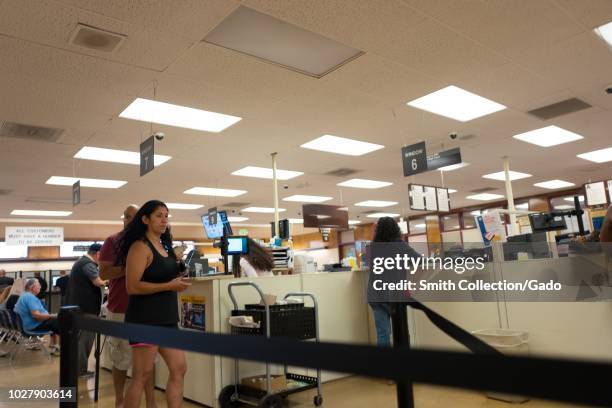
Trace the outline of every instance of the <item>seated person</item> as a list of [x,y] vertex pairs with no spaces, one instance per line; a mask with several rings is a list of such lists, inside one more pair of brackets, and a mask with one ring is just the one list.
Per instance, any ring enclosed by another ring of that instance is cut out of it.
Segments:
[[261,246],[252,239],[248,237],[248,253],[244,255],[234,255],[232,264],[235,277],[242,277],[273,276],[272,270],[274,266],[274,262],[272,256]]
[[50,344],[50,351],[55,352],[59,352],[58,333],[59,335],[59,324],[56,316],[48,313],[41,301],[37,296],[40,292],[41,288],[39,281],[35,278],[26,280],[24,292],[19,298],[15,306],[14,310],[20,317],[22,321],[24,329],[29,332],[45,331],[49,331],[53,332]]

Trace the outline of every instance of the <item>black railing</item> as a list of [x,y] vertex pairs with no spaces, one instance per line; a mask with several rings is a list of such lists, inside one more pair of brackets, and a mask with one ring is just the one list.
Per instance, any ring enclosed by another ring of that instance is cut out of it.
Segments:
[[[544,358],[504,356],[500,354],[473,354],[457,352],[424,350],[405,347],[377,347],[365,345],[301,342],[289,339],[202,333],[159,327],[109,321],[81,314],[76,306],[62,307],[60,314],[61,340],[60,387],[77,387],[77,330],[86,330],[110,336],[211,355],[308,368],[314,368],[363,376],[395,380],[400,388],[413,382],[521,395],[567,402],[604,406],[612,406],[612,395],[609,391],[609,379],[612,374],[612,364]],[[404,408],[412,396],[404,395],[405,401],[398,400],[398,406]],[[77,402],[61,402],[60,407],[76,407]]]

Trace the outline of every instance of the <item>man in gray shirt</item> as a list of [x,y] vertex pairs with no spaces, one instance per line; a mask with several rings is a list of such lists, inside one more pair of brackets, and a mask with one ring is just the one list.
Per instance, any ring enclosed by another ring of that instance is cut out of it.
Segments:
[[[98,268],[98,255],[102,245],[96,243],[91,245],[86,255],[82,256],[73,266],[70,275],[67,293],[67,305],[75,305],[79,306],[82,312],[88,314],[99,315],[101,307],[102,295],[101,289],[106,283],[99,277]],[[79,332],[79,376],[87,376],[94,373],[87,370],[89,356],[91,352],[95,337],[94,332],[84,331]]]

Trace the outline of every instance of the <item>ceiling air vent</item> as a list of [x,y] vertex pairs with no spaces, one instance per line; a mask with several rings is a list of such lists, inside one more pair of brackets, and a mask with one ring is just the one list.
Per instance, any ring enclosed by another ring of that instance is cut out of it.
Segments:
[[353,169],[349,168],[339,168],[325,173],[325,175],[340,177],[345,177],[359,172],[360,170]]
[[41,127],[37,126],[22,124],[5,121],[0,123],[0,136],[7,137],[40,141],[51,142],[57,142],[63,131],[63,129]]
[[237,208],[242,207],[246,207],[250,205],[250,203],[246,202],[228,202],[230,203],[223,204],[222,207]]
[[7,189],[0,189],[0,195],[9,195],[12,191],[13,190]]
[[532,110],[527,112],[541,119],[546,120],[571,113],[586,109],[591,107],[591,105],[577,98],[571,98],[566,100]]
[[107,31],[79,23],[71,35],[69,42],[70,44],[94,50],[108,53],[112,53],[118,50],[121,45],[127,37],[124,35]]
[[463,141],[470,140],[476,137],[476,135],[472,134],[467,134],[465,135],[459,135],[459,137],[458,138]]
[[475,193],[481,193],[493,191],[497,190],[496,188],[492,187],[484,187],[478,189],[470,190],[470,192]]

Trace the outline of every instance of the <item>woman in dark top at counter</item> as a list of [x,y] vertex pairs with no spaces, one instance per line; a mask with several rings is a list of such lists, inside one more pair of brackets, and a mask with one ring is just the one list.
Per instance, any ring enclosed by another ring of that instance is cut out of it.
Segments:
[[[125,318],[126,322],[177,328],[178,316],[177,293],[186,289],[190,284],[188,280],[180,275],[181,264],[172,248],[172,239],[168,223],[168,208],[162,201],[152,200],[144,204],[126,227],[117,243],[118,265],[125,265],[127,290],[129,297]],[[161,347],[155,345],[129,341],[132,348],[132,379],[126,392],[124,408],[139,407],[145,384],[153,369],[157,352],[161,355],[169,369],[169,377],[166,389],[167,406],[172,408],[181,406],[183,395],[183,383],[187,367],[184,352],[180,350]]]

